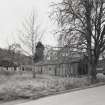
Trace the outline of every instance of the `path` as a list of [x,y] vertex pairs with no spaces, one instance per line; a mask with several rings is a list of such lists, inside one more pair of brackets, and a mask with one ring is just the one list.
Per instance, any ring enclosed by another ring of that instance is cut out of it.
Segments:
[[18,104],[15,105],[105,105],[105,86],[101,86],[99,87],[91,88],[83,90],[77,91],[72,92],[58,95],[48,97],[42,98],[37,100],[24,103]]

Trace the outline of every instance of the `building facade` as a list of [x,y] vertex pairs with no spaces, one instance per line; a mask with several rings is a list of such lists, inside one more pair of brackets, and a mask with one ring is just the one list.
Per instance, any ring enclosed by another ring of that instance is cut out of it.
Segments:
[[[42,61],[36,64],[35,65],[35,70],[37,73],[41,73],[46,74],[57,76],[68,77],[76,77],[80,75],[83,75],[88,73],[86,68],[85,65],[83,69],[82,65],[80,69],[81,62],[80,58],[74,58],[69,61],[67,60],[68,61],[65,60],[61,61],[57,60],[51,61]],[[84,72],[85,69],[86,72]]]

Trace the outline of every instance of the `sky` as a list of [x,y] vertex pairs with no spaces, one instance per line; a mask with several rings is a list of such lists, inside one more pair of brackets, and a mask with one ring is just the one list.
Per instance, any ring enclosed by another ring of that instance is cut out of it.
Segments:
[[49,4],[50,6],[51,2],[55,2],[58,0],[0,0],[0,47],[4,48],[8,47],[9,44],[16,42],[18,43],[19,39],[18,41],[18,30],[19,30],[24,19],[31,13],[33,9],[37,12],[38,16],[38,21],[41,25],[46,31],[43,38],[42,42],[45,44],[52,45],[52,46],[56,46],[57,44],[56,38],[54,36],[53,38],[52,31],[53,33],[52,29],[55,27],[53,23],[51,23],[49,17],[48,18],[49,12],[48,14],[49,8]]

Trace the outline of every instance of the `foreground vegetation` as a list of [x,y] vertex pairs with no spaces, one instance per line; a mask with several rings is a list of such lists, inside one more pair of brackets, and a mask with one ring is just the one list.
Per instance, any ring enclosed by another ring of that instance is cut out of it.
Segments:
[[[0,75],[0,100],[3,101],[9,101],[19,99],[36,99],[40,97],[42,97],[53,94],[57,92],[59,92],[72,89],[82,87],[91,85],[90,84],[90,83],[87,77],[77,78],[69,78],[57,77],[45,75],[36,75],[36,78],[34,79],[33,80],[31,72],[25,72],[17,71],[19,72],[2,71],[2,72],[0,71],[1,72]],[[103,79],[104,81],[104,78]]]

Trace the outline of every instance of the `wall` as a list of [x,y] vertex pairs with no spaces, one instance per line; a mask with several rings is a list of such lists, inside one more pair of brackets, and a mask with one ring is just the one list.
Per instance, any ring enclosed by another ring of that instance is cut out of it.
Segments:
[[69,77],[77,76],[78,74],[78,63],[72,63],[70,64],[57,64],[53,65],[55,64],[50,65],[52,64],[48,65],[50,64],[46,65],[40,65],[42,66],[38,65],[40,66],[35,66],[35,70],[37,73],[41,73],[46,74],[58,76]]

